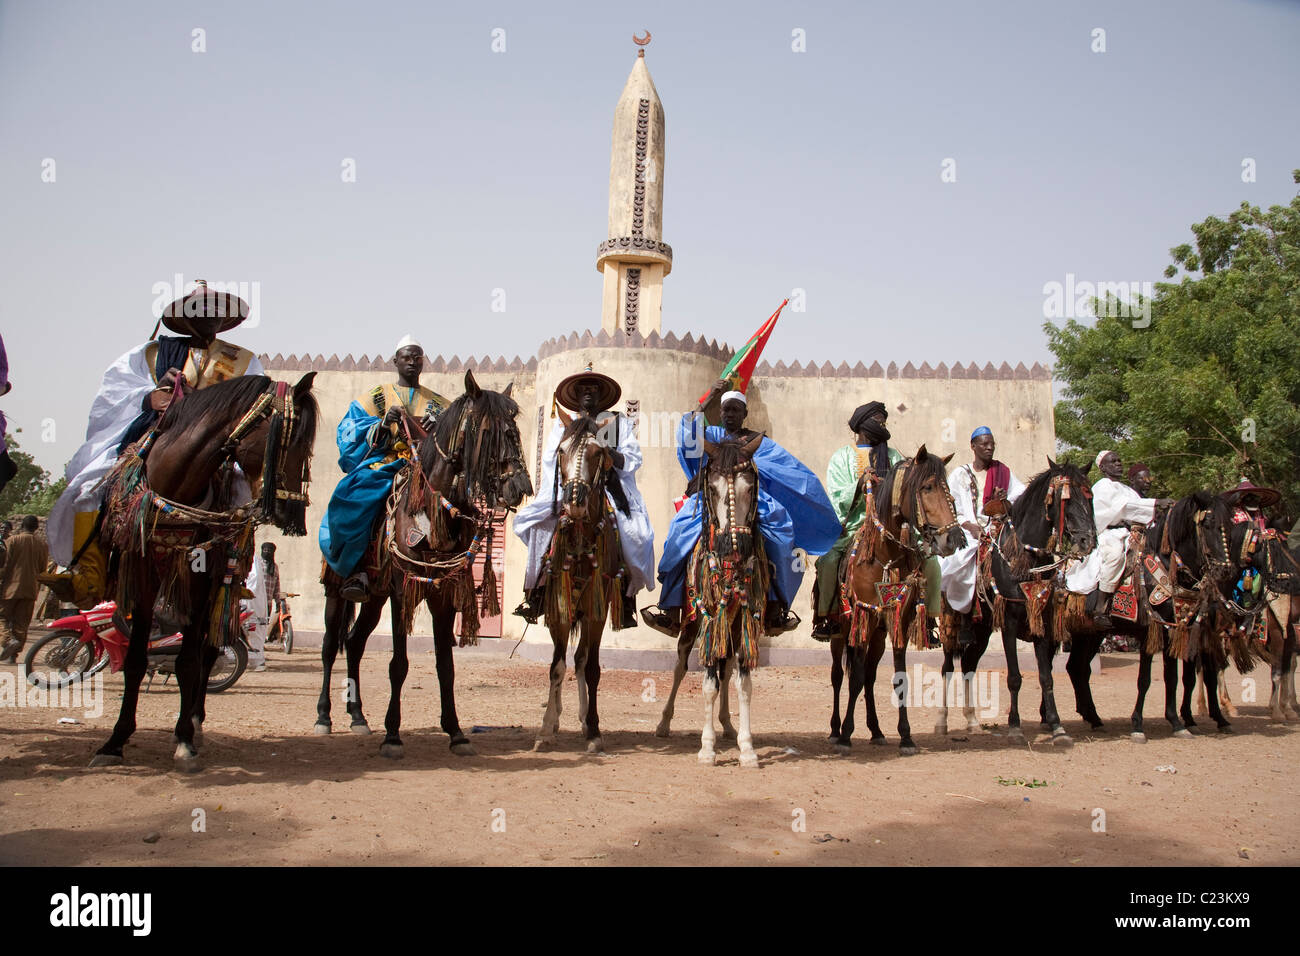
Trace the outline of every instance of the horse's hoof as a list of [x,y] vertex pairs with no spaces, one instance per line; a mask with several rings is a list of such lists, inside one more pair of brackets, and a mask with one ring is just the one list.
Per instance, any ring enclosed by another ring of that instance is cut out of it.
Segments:
[[1234,734],[1235,731],[1231,724],[1226,723],[1218,727],[1218,732],[1222,734]]
[[1095,720],[1096,721],[1089,720],[1089,723],[1091,730],[1100,732],[1105,730],[1104,722],[1099,719]]
[[835,750],[838,754],[847,755],[853,751],[850,743],[835,743]]
[[1144,744],[1148,742],[1148,739],[1143,732],[1132,732],[1129,737],[1133,743]]
[[741,752],[739,760],[742,767],[751,768],[757,768],[759,765],[759,760],[756,753],[752,751]]
[[738,735],[734,727],[727,725],[722,725],[722,737],[726,740],[736,740]]
[[191,773],[201,770],[197,751],[191,746],[183,742],[178,744],[174,753],[174,767],[182,772]]
[[392,743],[386,742],[381,744],[380,751],[381,756],[392,759],[402,759],[404,756],[404,745],[397,743]]
[[1063,748],[1071,748],[1074,744],[1073,740],[1063,729],[1059,729],[1053,732],[1052,739],[1052,745]]
[[1180,739],[1191,739],[1195,736],[1190,730],[1185,727],[1174,730],[1173,737]]
[[716,754],[712,751],[702,751],[697,754],[697,760],[700,765],[713,766],[716,761]]
[[883,734],[872,736],[869,741],[870,745],[883,746],[886,742],[886,738]]
[[119,754],[111,754],[103,753],[94,755],[88,766],[91,768],[95,768],[111,766],[117,766],[123,764],[123,756]]
[[1023,729],[1020,725],[1015,725],[1008,728],[1007,737],[1013,741],[1024,742],[1025,736]]
[[977,719],[973,719],[967,722],[967,733],[977,733],[982,731],[982,725]]
[[332,725],[328,723],[318,723],[313,726],[313,735],[322,736],[331,734],[332,730]]
[[536,738],[533,749],[534,752],[539,752],[551,749],[555,745],[556,739],[553,735]]
[[350,725],[350,733],[357,735],[366,736],[371,735],[372,730],[363,719],[362,721],[354,722]]
[[588,740],[586,750],[587,754],[595,754],[604,752],[603,739],[598,736]]
[[670,728],[669,723],[665,722],[660,724],[656,727],[655,736],[661,738],[670,738]]
[[477,756],[477,751],[468,740],[454,743],[450,747],[452,754],[461,757]]
[[913,744],[902,744],[899,750],[901,756],[914,756],[918,754],[918,748]]
[[828,741],[833,742],[837,741],[840,737],[840,733],[837,731],[832,731],[827,738]]
[[934,731],[935,735],[946,736],[948,732],[948,727],[946,722],[937,722]]

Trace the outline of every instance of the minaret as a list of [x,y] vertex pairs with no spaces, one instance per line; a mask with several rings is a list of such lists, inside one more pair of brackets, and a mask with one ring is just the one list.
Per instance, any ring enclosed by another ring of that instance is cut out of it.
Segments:
[[[609,193],[609,238],[598,246],[596,268],[603,274],[602,329],[611,333],[616,331],[648,333],[661,330],[662,280],[672,269],[672,248],[662,241],[662,207],[664,164],[664,110],[645,63],[644,49],[640,49],[616,108],[613,128]],[[641,48],[651,39],[648,30],[644,39],[633,37]]]

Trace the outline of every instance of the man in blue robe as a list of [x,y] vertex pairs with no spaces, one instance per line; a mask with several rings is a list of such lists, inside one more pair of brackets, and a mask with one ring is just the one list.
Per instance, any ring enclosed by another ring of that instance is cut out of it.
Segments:
[[348,601],[363,602],[369,598],[369,576],[362,564],[396,475],[414,455],[408,441],[410,422],[417,422],[422,433],[431,430],[438,414],[450,404],[445,398],[418,384],[425,357],[421,345],[409,335],[399,342],[393,359],[398,375],[398,383],[380,385],[352,403],[338,427],[339,466],[346,476],[336,486],[319,530],[319,545],[329,568],[345,580],[338,593]]
[[[767,628],[770,634],[793,628],[795,621],[788,609],[800,586],[805,562],[794,555],[797,548],[812,557],[826,552],[841,534],[840,520],[817,476],[770,438],[764,437],[752,460],[759,474],[757,518],[771,568],[771,589],[768,596]],[[684,414],[677,431],[677,457],[688,479],[694,481],[701,470],[704,437],[713,443],[752,439],[757,433],[743,427],[748,408],[744,393],[727,390],[731,384],[720,379],[698,410]],[[671,522],[657,574],[663,588],[659,603],[660,613],[644,612],[647,623],[674,636],[680,627],[687,563],[702,532],[701,494],[690,496]],[[707,426],[701,410],[721,399],[721,426]]]

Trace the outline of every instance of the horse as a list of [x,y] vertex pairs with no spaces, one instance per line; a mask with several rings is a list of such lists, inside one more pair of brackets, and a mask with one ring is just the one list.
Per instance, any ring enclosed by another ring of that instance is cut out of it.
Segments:
[[[262,376],[242,376],[192,392],[178,386],[169,405],[152,430],[125,451],[108,476],[99,538],[110,556],[110,585],[116,585],[119,610],[132,614],[124,672],[125,686],[120,713],[111,736],[92,758],[91,767],[122,764],[124,746],[136,728],[136,711],[155,605],[159,595],[183,623],[182,649],[174,667],[181,696],[180,711],[174,730],[176,767],[186,771],[197,770],[208,676],[221,644],[238,638],[242,581],[252,561],[255,524],[269,521],[287,535],[305,536],[306,491],[318,412],[311,388],[315,373],[307,373],[294,386]],[[238,499],[247,489],[252,499],[242,504]]]
[[866,501],[866,519],[853,540],[842,574],[841,599],[848,631],[844,641],[850,660],[848,702],[835,746],[839,753],[850,753],[857,696],[864,691],[872,744],[883,744],[872,691],[887,634],[891,641],[894,661],[893,700],[899,711],[900,754],[908,757],[917,753],[907,715],[906,651],[909,639],[919,650],[927,646],[929,635],[925,597],[925,562],[933,556],[949,556],[965,543],[946,478],[946,466],[952,455],[941,458],[921,445],[916,454],[895,464],[882,481],[877,504],[873,483],[864,476],[859,484]]
[[1262,576],[1264,608],[1257,607],[1253,630],[1263,640],[1257,640],[1257,654],[1270,664],[1271,688],[1269,711],[1271,719],[1279,723],[1299,717],[1295,689],[1296,645],[1300,635],[1300,550],[1288,549],[1286,542],[1276,529],[1271,528],[1261,532],[1260,545],[1255,550],[1252,560],[1253,569]]
[[615,516],[605,489],[626,512],[628,505],[617,480],[611,481],[613,462],[609,447],[596,437],[608,431],[614,416],[599,419],[584,415],[571,416],[557,408],[564,430],[557,448],[552,509],[559,519],[548,548],[542,572],[545,622],[552,638],[554,652],[549,671],[549,687],[541,731],[534,748],[540,750],[554,744],[558,728],[569,638],[578,636],[574,659],[578,690],[579,723],[585,732],[588,753],[600,753],[604,748],[599,726],[597,692],[600,678],[599,649],[608,614],[614,630],[622,629],[625,571]]
[[[1008,737],[1013,741],[1024,740],[1017,700],[1022,683],[1017,651],[1019,639],[1034,643],[1042,696],[1039,713],[1057,745],[1070,746],[1073,742],[1061,725],[1055,704],[1051,661],[1056,647],[1050,620],[1044,621],[1052,583],[1041,576],[1054,573],[1068,558],[1088,555],[1097,541],[1086,470],[1047,458],[1048,468],[1033,477],[1002,520],[996,522],[981,543],[980,564],[982,568],[971,613],[958,615],[946,608],[942,623],[944,693],[935,733],[947,733],[947,704],[955,656],[960,656],[966,693],[964,713],[969,731],[979,729],[973,702],[975,671],[995,628],[1001,629],[1011,700],[1008,715]],[[1066,668],[1075,684],[1076,702],[1084,718],[1099,726],[1087,681],[1090,658],[1081,641],[1077,654],[1073,646]],[[1034,602],[1031,612],[1026,595]]]
[[[1166,716],[1177,738],[1190,738],[1195,724],[1190,706],[1199,667],[1210,698],[1209,711],[1220,732],[1233,732],[1221,708],[1216,682],[1222,665],[1220,635],[1231,631],[1225,593],[1235,579],[1236,555],[1242,555],[1249,526],[1231,524],[1229,508],[1220,497],[1206,490],[1178,500],[1167,512],[1157,516],[1147,530],[1145,541],[1147,554],[1136,567],[1135,580],[1140,597],[1138,610],[1145,610],[1147,636],[1140,649],[1137,702],[1131,719],[1131,740],[1146,743],[1142,710],[1151,681],[1152,660],[1157,652],[1163,655]],[[1182,678],[1183,698],[1181,708],[1176,707],[1179,661],[1183,664]],[[1240,661],[1250,660],[1244,641],[1239,639],[1237,656]]]
[[[702,534],[687,564],[685,605],[678,640],[672,687],[655,734],[667,738],[677,696],[692,647],[699,642],[699,659],[705,670],[703,685],[706,714],[697,760],[704,766],[716,763],[716,734],[712,718],[717,704],[724,738],[738,740],[741,767],[754,768],[759,766],[750,731],[751,671],[757,667],[771,573],[757,517],[760,478],[751,458],[764,440],[761,433],[747,440],[732,439],[716,444],[705,440],[703,466],[691,486],[701,497]],[[735,682],[740,702],[740,729],[738,734],[730,720],[727,685],[729,678]]]
[[462,647],[477,640],[479,612],[471,568],[487,541],[481,603],[483,616],[500,614],[491,559],[491,515],[495,508],[513,509],[532,492],[515,419],[519,412],[508,387],[500,393],[480,388],[470,370],[464,377],[465,392],[439,416],[431,434],[420,440],[414,461],[398,474],[373,546],[379,549],[380,574],[370,585],[370,596],[357,610],[337,592],[342,582],[328,567],[323,573],[326,595],[322,686],[313,733],[324,735],[331,733],[330,682],[340,643],[345,643],[348,681],[346,703],[353,733],[369,735],[360,693],[359,668],[367,640],[379,620],[386,602],[391,606],[393,651],[389,666],[390,696],[380,754],[391,759],[403,758],[400,693],[409,669],[407,641],[419,603],[426,603],[432,618],[441,704],[440,725],[449,738],[452,754],[472,757],[476,752],[460,727],[454,701],[453,629],[456,613],[461,613]]

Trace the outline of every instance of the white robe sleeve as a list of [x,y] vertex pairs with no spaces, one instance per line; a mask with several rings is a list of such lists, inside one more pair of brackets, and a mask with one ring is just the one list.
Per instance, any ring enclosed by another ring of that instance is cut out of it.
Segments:
[[1129,486],[1108,478],[1102,478],[1093,487],[1094,514],[1096,529],[1099,534],[1117,522],[1149,523],[1154,517],[1155,499],[1143,498]]
[[1012,503],[1016,501],[1025,490],[1025,485],[1012,473],[1008,469],[1009,477],[1007,493],[1007,499],[1008,503]]

